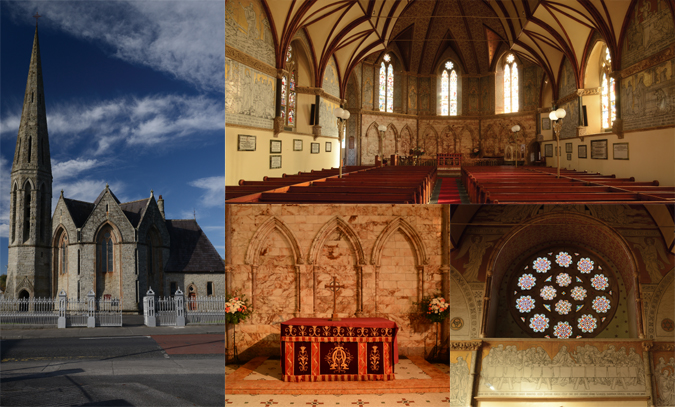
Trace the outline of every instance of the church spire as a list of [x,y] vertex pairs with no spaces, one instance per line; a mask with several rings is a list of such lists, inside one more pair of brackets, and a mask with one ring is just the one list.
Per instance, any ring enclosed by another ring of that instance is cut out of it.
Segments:
[[22,113],[18,135],[12,172],[23,170],[34,170],[51,175],[50,155],[45,105],[44,92],[39,43],[37,22],[36,18],[36,26],[27,82],[24,98]]

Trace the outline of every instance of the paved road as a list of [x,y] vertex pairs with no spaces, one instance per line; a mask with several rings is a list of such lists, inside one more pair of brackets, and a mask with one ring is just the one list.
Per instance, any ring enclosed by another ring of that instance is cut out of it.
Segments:
[[217,351],[224,348],[222,335],[157,336],[157,341],[150,336],[132,336],[1,340],[0,345],[0,406],[166,406],[224,406],[224,356]]

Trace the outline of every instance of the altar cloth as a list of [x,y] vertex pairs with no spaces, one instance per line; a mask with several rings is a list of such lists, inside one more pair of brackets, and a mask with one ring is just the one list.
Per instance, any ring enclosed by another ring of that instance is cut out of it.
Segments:
[[339,321],[331,321],[326,318],[295,318],[281,323],[281,362],[284,381],[345,381],[394,380],[394,364],[398,362],[398,351],[396,337],[398,328],[395,322],[382,318],[346,318]]

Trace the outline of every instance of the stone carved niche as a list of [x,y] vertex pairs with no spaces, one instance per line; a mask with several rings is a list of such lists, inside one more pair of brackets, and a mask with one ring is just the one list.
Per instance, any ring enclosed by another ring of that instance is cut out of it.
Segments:
[[325,287],[336,276],[337,282],[344,287],[338,291],[336,313],[344,317],[360,316],[363,305],[362,267],[365,263],[365,257],[359,238],[349,224],[337,216],[322,226],[312,243],[309,254],[308,263],[312,265],[313,285],[313,312],[318,316],[322,314],[327,316],[333,313],[333,292]]
[[298,266],[304,262],[296,237],[283,221],[275,217],[271,217],[260,226],[250,241],[246,254],[245,263],[251,266],[252,304],[255,311],[256,319],[272,318],[291,309],[289,300],[293,299],[293,308],[296,313],[301,311],[300,285],[299,270]]

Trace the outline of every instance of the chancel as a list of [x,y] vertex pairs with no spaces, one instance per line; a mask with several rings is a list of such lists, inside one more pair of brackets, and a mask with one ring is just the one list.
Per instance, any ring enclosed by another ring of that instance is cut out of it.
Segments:
[[[237,0],[226,3],[226,198],[229,202],[304,203],[479,203],[672,201],[675,197],[675,81],[674,72],[675,22],[672,0],[642,0],[615,2],[610,6],[573,0],[562,6],[550,1],[468,2],[453,0],[370,2],[344,1],[300,2],[301,7],[261,0]],[[412,177],[418,166],[429,170],[423,177]],[[432,193],[420,197],[415,191],[425,189],[428,182]]]

